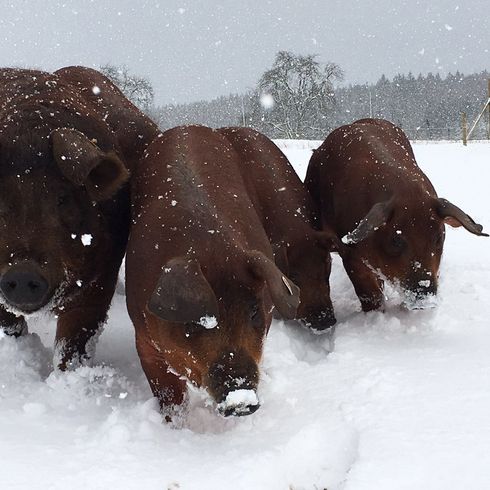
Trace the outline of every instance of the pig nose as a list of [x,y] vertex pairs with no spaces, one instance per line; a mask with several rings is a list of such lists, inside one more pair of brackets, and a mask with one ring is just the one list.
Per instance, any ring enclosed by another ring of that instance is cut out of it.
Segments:
[[231,416],[240,416],[252,414],[259,408],[260,404],[256,392],[259,376],[258,367],[255,361],[247,354],[243,352],[230,352],[223,355],[210,367],[208,375],[208,390],[217,403],[217,409],[220,414],[226,417]]
[[47,280],[38,272],[34,270],[28,265],[14,265],[0,278],[0,290],[5,298],[11,305],[16,307],[23,311],[30,312],[37,310],[45,303],[49,287]]
[[336,324],[336,319],[333,310],[324,310],[319,312],[309,312],[299,319],[300,323],[305,326],[309,328],[313,333],[321,334],[326,333],[333,333],[334,329],[332,327]]
[[221,403],[219,403],[217,407],[220,414],[225,417],[234,416],[240,416],[249,415],[255,412],[260,406],[260,404],[255,390],[249,389],[236,389],[229,392]]
[[403,306],[410,310],[421,310],[434,308],[437,304],[436,293],[437,295],[437,281],[421,280],[417,282],[416,286],[410,289],[406,289],[404,293],[405,297],[403,302]]

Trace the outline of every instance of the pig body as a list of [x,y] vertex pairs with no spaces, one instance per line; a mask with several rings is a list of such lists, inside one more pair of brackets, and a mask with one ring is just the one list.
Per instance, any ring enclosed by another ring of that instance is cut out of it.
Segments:
[[[118,96],[122,106],[127,104],[126,99],[106,78],[94,70],[72,67],[55,74],[31,70],[0,69],[0,303],[0,327],[9,334],[20,335],[26,330],[26,317],[48,309],[58,316],[56,339],[57,365],[62,369],[76,365],[88,357],[91,341],[104,322],[113,293],[120,263],[124,254],[129,224],[129,206],[128,189],[124,185],[143,148],[140,138],[133,138],[141,150],[124,153],[119,145],[128,135],[106,121],[110,107],[101,108],[101,102],[110,91],[114,108]],[[145,139],[157,128],[134,107],[127,106],[126,120],[119,123],[123,126],[133,119],[146,128]],[[74,72],[86,85],[86,91],[64,78]],[[91,89],[96,83],[103,86],[97,97]]]
[[276,264],[301,290],[301,299],[296,318],[317,333],[328,331],[335,323],[335,317],[331,300],[328,280],[331,267],[330,249],[331,245],[330,237],[318,231],[320,227],[319,218],[310,195],[285,156],[275,144],[265,136],[250,128],[222,128],[217,131],[224,135],[232,144],[236,152],[240,155],[239,166],[249,196],[273,248]]
[[289,319],[295,315],[299,299],[297,288],[275,267],[271,246],[239,171],[239,156],[226,138],[212,129],[198,126],[176,127],[164,133],[150,145],[143,163],[132,178],[132,221],[126,261],[126,285],[128,310],[136,330],[136,343],[141,362],[152,389],[165,412],[184,401],[186,380],[207,390],[223,415],[242,415],[254,412],[258,406],[256,393],[263,342],[271,321],[273,304]]
[[322,227],[333,232],[337,237],[337,249],[365,312],[383,306],[383,282],[387,279],[400,285],[405,295],[404,303],[409,308],[422,306],[436,294],[439,269],[445,235],[444,224],[460,226],[477,235],[484,235],[481,225],[476,224],[468,215],[447,200],[438,197],[432,184],[416,163],[410,143],[402,130],[387,121],[376,119],[365,119],[334,130],[311,157],[305,183],[321,213]]

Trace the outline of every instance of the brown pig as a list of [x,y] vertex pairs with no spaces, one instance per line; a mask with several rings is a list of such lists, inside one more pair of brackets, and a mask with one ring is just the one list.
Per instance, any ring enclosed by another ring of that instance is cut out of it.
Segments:
[[240,156],[226,138],[217,131],[202,126],[186,126],[172,129],[162,134],[151,144],[141,165],[133,174],[131,182],[132,206],[132,221],[126,260],[126,287],[128,311],[135,327],[137,349],[148,381],[164,412],[168,414],[173,407],[181,405],[185,397],[186,380],[207,390],[223,415],[244,415],[254,412],[260,406],[256,394],[263,343],[270,325],[274,305],[285,318],[294,318],[299,301],[299,289],[275,266],[271,245],[240,173],[239,164]]
[[[130,103],[110,81],[94,70],[74,66],[53,74],[33,70],[0,69],[0,327],[9,334],[19,336],[26,330],[25,317],[44,311],[51,311],[58,316],[56,339],[57,365],[62,369],[77,365],[89,356],[94,337],[104,322],[114,290],[118,271],[126,247],[129,222],[129,205],[128,190],[125,185],[131,169],[141,156],[147,143],[157,132],[155,125]],[[136,126],[138,131],[124,130]]]
[[269,138],[251,128],[222,128],[217,130],[230,141],[240,157],[239,163],[241,174],[247,189],[248,194],[253,203],[263,227],[273,248],[276,264],[300,289],[300,303],[297,314],[297,319],[317,333],[327,332],[335,323],[335,317],[331,300],[328,280],[331,267],[330,249],[332,244],[331,236],[323,232],[319,232],[320,223],[311,197],[284,154]]
[[437,292],[439,268],[445,235],[444,225],[462,226],[475,235],[486,236],[480,225],[459,208],[445,199],[438,197],[432,184],[417,164],[409,141],[401,129],[387,121],[376,119],[366,119],[335,129],[312,155],[305,182],[320,211],[324,229],[331,230],[337,235],[337,247],[364,311],[381,308],[383,304],[383,284],[385,279],[401,286],[405,296],[404,304],[409,308],[427,307]]

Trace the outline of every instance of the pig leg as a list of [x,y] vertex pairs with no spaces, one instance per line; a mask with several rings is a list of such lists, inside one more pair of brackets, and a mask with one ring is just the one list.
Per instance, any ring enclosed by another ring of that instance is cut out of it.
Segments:
[[383,284],[382,280],[375,275],[364,263],[357,259],[343,258],[344,267],[354,287],[356,293],[360,301],[363,311],[367,312],[380,309],[384,305]]
[[95,342],[107,318],[107,313],[112,299],[116,284],[118,267],[114,268],[103,277],[99,277],[96,281],[90,284],[62,309],[58,309],[58,319],[55,343],[56,360],[59,369],[63,370],[75,368],[87,361],[92,356],[95,346]]
[[167,422],[171,422],[171,416],[177,407],[183,404],[186,390],[186,381],[172,373],[168,365],[161,354],[146,337],[138,336],[137,334],[136,344],[142,367],[147,378],[154,396],[158,399],[161,411],[165,416]]
[[17,316],[7,311],[0,305],[0,329],[6,334],[11,336],[18,337],[27,333],[27,324],[23,316]]

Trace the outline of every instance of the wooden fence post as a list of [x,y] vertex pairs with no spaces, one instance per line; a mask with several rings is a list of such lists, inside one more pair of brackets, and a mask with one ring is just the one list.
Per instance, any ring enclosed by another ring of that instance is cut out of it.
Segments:
[[488,80],[488,89],[487,116],[487,137],[490,141],[490,77]]
[[464,111],[462,114],[462,133],[463,145],[466,146],[467,144],[467,119],[466,114]]

